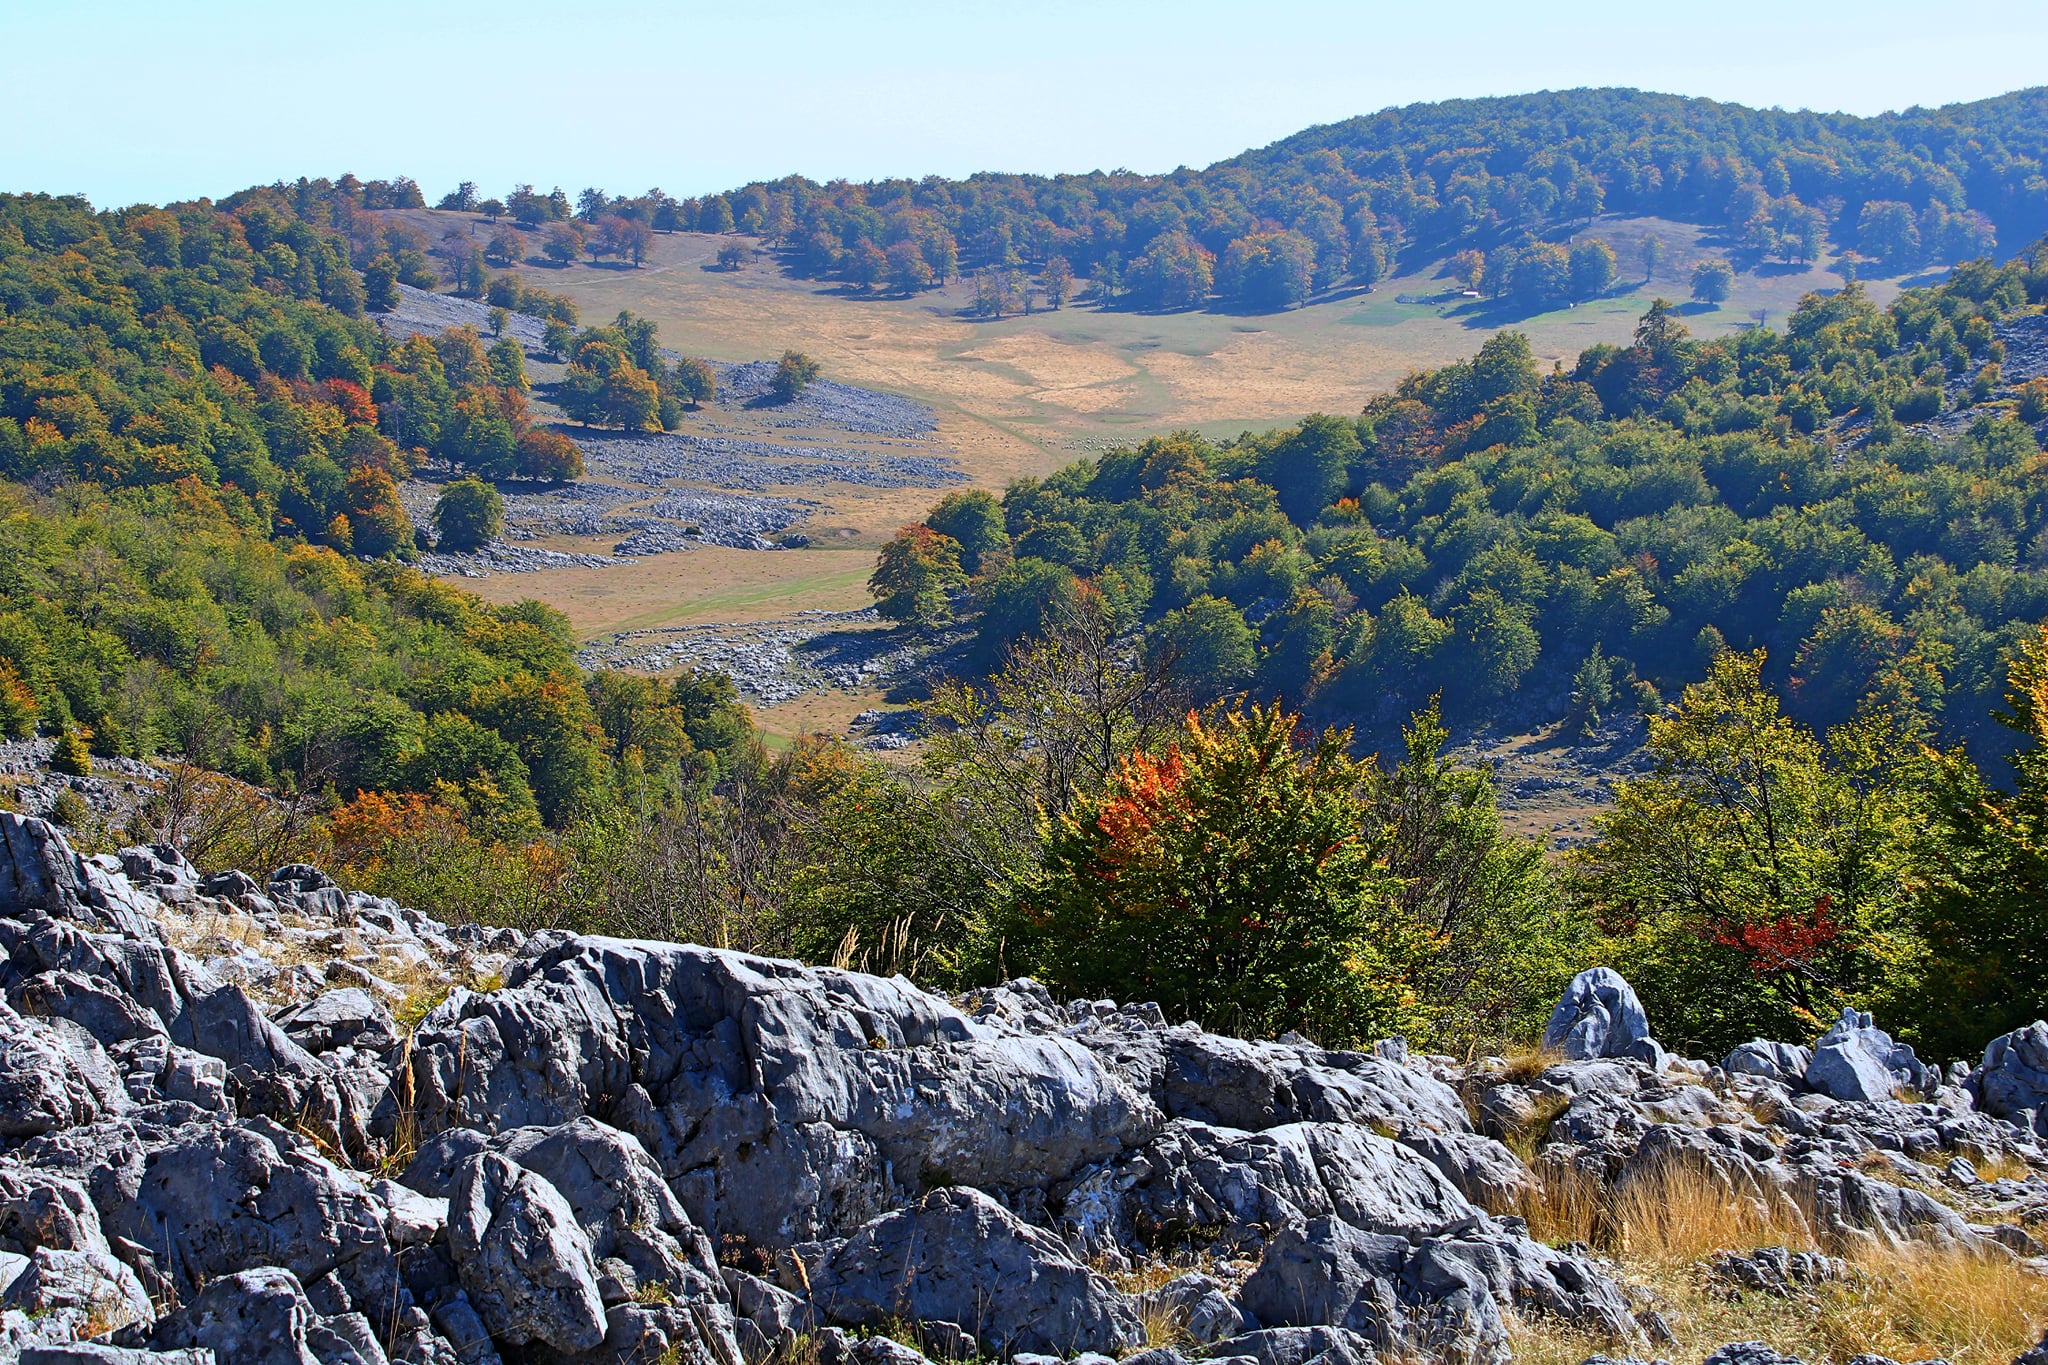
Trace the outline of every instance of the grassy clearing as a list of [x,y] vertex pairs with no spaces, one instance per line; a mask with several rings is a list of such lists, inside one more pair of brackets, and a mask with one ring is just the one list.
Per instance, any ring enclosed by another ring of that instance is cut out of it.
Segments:
[[708,547],[651,556],[635,563],[601,568],[564,568],[462,581],[463,586],[489,601],[505,603],[536,597],[565,612],[579,640],[619,631],[708,623],[765,621],[804,609],[851,610],[871,604],[864,585],[874,566],[872,548],[754,551]]
[[[1650,1293],[1678,1341],[1657,1346],[1655,1354],[1668,1359],[1699,1360],[1729,1341],[1757,1340],[1815,1365],[1839,1365],[1866,1351],[1905,1362],[1942,1358],[1959,1365],[2005,1365],[2039,1339],[2044,1312],[2043,1283],[2007,1259],[1901,1252],[1859,1262],[1852,1281],[1819,1286],[1789,1298],[1751,1292],[1733,1293],[1708,1282],[1697,1266],[1623,1262],[1632,1280]],[[1575,1365],[1597,1351],[1614,1346],[1545,1319],[1523,1319],[1511,1323],[1511,1346],[1516,1365]]]

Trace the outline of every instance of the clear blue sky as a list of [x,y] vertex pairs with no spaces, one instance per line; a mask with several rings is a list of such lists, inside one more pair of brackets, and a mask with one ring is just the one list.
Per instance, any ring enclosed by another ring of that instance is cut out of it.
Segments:
[[656,185],[682,197],[794,171],[817,178],[1199,166],[1312,125],[1411,101],[1589,85],[1630,85],[1748,103],[1865,112],[1978,98],[2048,80],[2048,3],[1729,0],[1711,4],[1285,0],[1131,0],[1127,3],[869,3],[860,0],[562,3],[361,0],[320,5],[248,0],[0,0],[0,47],[8,82],[0,114],[0,188],[84,192],[102,206],[222,194],[253,182],[352,171],[365,177],[412,174],[432,198],[466,178],[496,194],[516,180],[635,193]]

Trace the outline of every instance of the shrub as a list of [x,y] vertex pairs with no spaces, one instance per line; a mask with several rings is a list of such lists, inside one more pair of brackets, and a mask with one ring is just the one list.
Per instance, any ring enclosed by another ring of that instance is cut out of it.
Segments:
[[435,503],[434,516],[440,547],[459,552],[477,550],[497,536],[502,529],[504,502],[494,487],[476,478],[465,478],[448,484]]
[[537,427],[528,431],[520,440],[517,447],[517,468],[522,476],[531,479],[559,482],[580,477],[584,472],[585,467],[580,448],[569,438],[554,430]]
[[771,385],[771,391],[780,402],[789,402],[799,396],[819,376],[819,365],[804,353],[786,350],[779,360]]

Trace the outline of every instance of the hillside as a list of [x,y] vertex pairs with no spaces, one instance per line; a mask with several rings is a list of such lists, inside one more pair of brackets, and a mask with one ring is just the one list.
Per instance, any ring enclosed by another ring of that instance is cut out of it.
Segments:
[[1986,718],[2003,685],[2002,654],[2048,612],[2039,485],[2048,412],[2048,281],[2039,247],[2000,270],[1981,262],[1879,309],[1856,288],[1805,300],[1784,326],[1701,343],[1661,304],[1645,314],[1629,347],[1595,346],[1544,376],[1520,332],[1499,332],[1470,361],[1412,375],[1356,418],[1313,416],[1298,426],[1216,443],[1190,433],[1154,438],[987,495],[951,495],[926,518],[937,541],[899,540],[882,607],[912,621],[952,615],[940,582],[963,583],[980,659],[988,664],[1092,588],[1206,699],[1245,687],[1392,741],[1393,728],[1437,692],[1461,722],[1515,716],[1527,727],[1654,709],[1722,651],[1764,648],[1794,714],[1826,729],[1877,697],[1953,740],[1992,743]]
[[1871,118],[1770,110],[1622,89],[1596,89],[1416,105],[1316,128],[1206,168],[1150,177],[1123,172],[819,185],[799,179],[757,183],[697,201],[617,200],[587,189],[577,203],[585,217],[638,216],[657,227],[757,233],[781,245],[786,265],[800,274],[913,292],[962,270],[985,273],[980,307],[1012,312],[1027,269],[1050,298],[1086,276],[1101,295],[1144,310],[1200,306],[1213,295],[1241,310],[1273,311],[1340,287],[1371,287],[1389,274],[1468,249],[1488,254],[1489,287],[1528,303],[1599,296],[1613,280],[1612,262],[1571,264],[1551,244],[1605,212],[1717,225],[1750,261],[1813,262],[1832,244],[1879,262],[1886,274],[1982,254],[1997,240],[2026,241],[2048,229],[2048,185],[2041,179],[2048,90],[2028,90],[1973,103]]
[[[1773,327],[1621,294],[1507,327],[1519,281],[1604,243],[1506,243],[1504,293],[1360,294],[1274,315],[1272,330],[1417,325],[1443,355],[1287,424],[1098,440],[1189,397],[1148,382],[1026,440],[1005,404],[1047,412],[1019,355],[1054,329],[916,298],[852,300],[748,261],[748,242],[596,213],[589,264],[537,264],[568,238],[497,228],[482,206],[429,210],[412,184],[343,178],[109,213],[72,198],[0,196],[0,1224],[0,1365],[350,1365],[1615,1365],[1653,1354],[1708,1365],[2042,1365],[2048,1127],[2048,243],[1958,263],[1934,284],[1804,291]],[[1572,743],[1511,783],[1562,803],[1601,783],[1606,808],[1560,850],[1506,818],[1494,755],[1534,749],[1533,733]],[[1154,316],[1105,297],[1084,347],[1265,327],[1224,309]],[[857,726],[892,762],[828,735],[764,735],[724,666],[812,718]],[[1202,381],[1224,416],[1274,410],[1321,386],[1237,396],[1222,345]],[[803,692],[886,687],[913,710],[849,717]],[[952,373],[888,383],[955,341]],[[867,585],[865,613],[796,606]],[[771,606],[798,623],[706,635]]]

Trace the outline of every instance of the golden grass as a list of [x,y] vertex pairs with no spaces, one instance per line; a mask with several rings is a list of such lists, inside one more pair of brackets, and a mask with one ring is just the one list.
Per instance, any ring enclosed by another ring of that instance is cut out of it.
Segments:
[[1530,1116],[1504,1135],[1503,1142],[1526,1164],[1533,1164],[1538,1149],[1546,1138],[1553,1123],[1569,1108],[1571,1098],[1563,1094],[1545,1093],[1534,1097]]
[[[1812,1287],[1790,1299],[1736,1290],[1705,1275],[1703,1264],[1722,1249],[1743,1253],[1763,1245],[1813,1250],[1816,1242],[1800,1210],[1788,1201],[1767,1202],[1728,1193],[1698,1170],[1674,1163],[1615,1192],[1573,1171],[1551,1171],[1526,1212],[1533,1235],[1549,1242],[1585,1241],[1617,1261],[1625,1278],[1648,1292],[1679,1341],[1658,1345],[1656,1354],[1675,1360],[1700,1359],[1728,1341],[1756,1339],[1815,1365],[1836,1365],[1861,1352],[1874,1352],[1903,1362],[1943,1357],[1957,1365],[2003,1365],[2038,1340],[2048,1316],[2048,1284],[1999,1251],[1979,1255],[1917,1247],[1856,1251],[1851,1280]],[[1548,1319],[1512,1323],[1511,1346],[1517,1365],[1572,1365],[1612,1345]]]
[[1566,1060],[1563,1053],[1556,1048],[1536,1047],[1518,1047],[1508,1051],[1504,1057],[1506,1066],[1501,1075],[1507,1082],[1523,1085],[1539,1077],[1545,1072]]
[[[1670,1360],[1699,1360],[1729,1341],[1760,1340],[1811,1365],[1838,1365],[1865,1351],[1905,1362],[1941,1357],[1958,1365],[2005,1365],[2039,1339],[2048,1304],[2043,1282],[2004,1257],[1907,1250],[1858,1260],[1854,1280],[1821,1285],[1789,1299],[1756,1293],[1729,1293],[1689,1267],[1640,1267],[1624,1261],[1633,1279],[1650,1291],[1678,1342],[1657,1345],[1655,1353]],[[1590,1337],[1552,1319],[1511,1320],[1510,1343],[1516,1365],[1576,1365],[1590,1354],[1615,1344]]]
[[1971,1152],[1968,1157],[1979,1178],[1987,1182],[2003,1179],[2026,1180],[2032,1173],[2031,1168],[2016,1156],[2006,1152],[1983,1154]]

